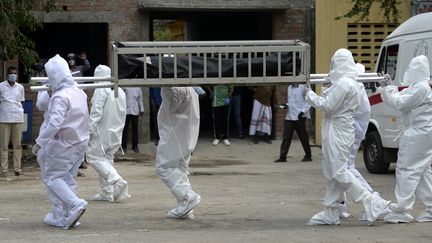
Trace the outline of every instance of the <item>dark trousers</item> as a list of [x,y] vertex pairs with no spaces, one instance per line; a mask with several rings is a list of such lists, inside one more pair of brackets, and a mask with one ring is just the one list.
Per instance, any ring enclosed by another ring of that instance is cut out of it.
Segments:
[[302,119],[297,121],[285,120],[284,123],[284,127],[283,138],[280,149],[280,158],[285,159],[288,153],[291,143],[294,131],[296,131],[297,134],[300,140],[305,153],[305,157],[307,158],[311,158],[311,150],[309,142],[309,137],[308,133],[306,129],[306,119]]
[[128,135],[129,125],[130,123],[132,126],[132,149],[134,149],[138,147],[138,115],[134,115],[128,114],[126,116],[125,125],[122,135],[122,148],[125,149],[127,148],[128,139]]
[[213,107],[213,112],[214,130],[214,134],[215,138],[220,139],[227,139],[228,137],[228,131],[229,111],[229,106],[222,106],[218,107]]

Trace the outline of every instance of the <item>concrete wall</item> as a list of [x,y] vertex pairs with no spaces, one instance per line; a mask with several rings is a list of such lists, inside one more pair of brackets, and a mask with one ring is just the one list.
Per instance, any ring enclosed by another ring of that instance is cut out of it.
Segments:
[[[348,19],[344,18],[339,20],[335,20],[336,16],[341,16],[348,12],[352,7],[352,2],[348,0],[327,0],[323,1],[316,1],[316,60],[316,73],[328,73],[330,64],[331,58],[335,51],[340,48],[347,48],[348,44],[347,39],[347,29],[348,23],[354,23],[357,19]],[[384,19],[379,4],[374,3],[368,19],[365,23],[382,23]],[[411,0],[402,0],[399,9],[401,17],[399,22],[402,22],[410,17],[411,9]],[[316,138],[316,143],[321,144],[321,123],[322,115],[320,112],[316,112]],[[316,92],[320,92],[320,87],[318,87]]]

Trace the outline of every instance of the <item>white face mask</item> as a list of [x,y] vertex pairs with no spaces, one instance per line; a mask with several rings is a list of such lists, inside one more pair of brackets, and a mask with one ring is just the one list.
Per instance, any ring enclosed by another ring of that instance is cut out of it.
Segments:
[[8,77],[8,81],[12,82],[16,82],[17,76],[17,74],[9,74]]

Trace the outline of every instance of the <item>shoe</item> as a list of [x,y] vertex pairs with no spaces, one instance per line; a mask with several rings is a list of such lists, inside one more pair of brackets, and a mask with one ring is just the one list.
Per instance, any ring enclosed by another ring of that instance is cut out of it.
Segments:
[[113,202],[114,200],[113,196],[107,196],[103,194],[98,194],[94,195],[91,199],[93,201],[106,201]]
[[366,215],[367,221],[367,225],[372,226],[375,222],[379,216],[383,214],[390,203],[390,201],[385,200],[381,198],[377,192],[373,192],[365,197],[362,201],[364,207],[364,211]]
[[139,149],[137,148],[133,148],[133,150],[135,153],[139,153]]
[[212,143],[215,147],[216,146],[219,144],[219,139],[214,139]]
[[7,176],[7,172],[1,172],[0,174],[0,178],[6,178]]
[[15,176],[19,176],[23,175],[22,171],[15,171],[14,175],[15,173]]
[[259,141],[258,138],[253,138],[252,142],[255,144],[258,144]]
[[54,213],[50,212],[44,217],[44,223],[47,225],[62,228],[64,228],[64,224],[63,224],[61,219],[55,219],[53,214]]
[[417,222],[431,222],[432,220],[432,212],[429,211],[425,211],[421,213],[416,219]]
[[85,177],[85,174],[83,172],[79,171],[78,172],[77,176],[80,177]]
[[237,137],[240,139],[244,139],[246,137],[242,134],[241,134]]
[[264,141],[268,144],[272,144],[272,142],[270,138],[266,136],[265,138],[264,136]]
[[64,229],[69,229],[77,223],[79,219],[84,213],[86,211],[87,205],[88,204],[85,200],[79,199],[79,201],[73,205],[72,209],[69,211],[69,215],[66,219],[63,230]]
[[228,139],[224,139],[223,142],[226,146],[230,146],[231,144],[229,140]]
[[129,198],[132,196],[128,193],[128,182],[123,179],[119,179],[114,185],[114,197],[113,195],[114,201],[117,201]]
[[196,194],[195,194],[193,198],[187,201],[185,207],[181,210],[179,210],[179,212],[178,216],[181,217],[186,215],[187,214],[195,207],[200,203],[201,197],[200,195]]
[[340,224],[339,211],[337,207],[329,208],[331,207],[326,207],[324,210],[316,214],[311,218],[307,224],[308,225],[338,225]]
[[312,158],[305,157],[300,161],[303,162],[309,162],[313,161]]
[[274,161],[276,163],[283,162],[287,162],[286,158],[279,158]]
[[87,169],[88,168],[87,163],[88,162],[82,162],[79,168],[82,169]]
[[409,213],[405,212],[394,212],[390,213],[384,217],[384,221],[390,223],[394,224],[403,223],[410,223],[412,222],[414,218]]
[[179,216],[178,213],[178,208],[175,208],[173,209],[167,213],[167,218],[185,219],[195,219],[195,215],[193,214],[193,210],[190,211],[190,212],[183,216]]

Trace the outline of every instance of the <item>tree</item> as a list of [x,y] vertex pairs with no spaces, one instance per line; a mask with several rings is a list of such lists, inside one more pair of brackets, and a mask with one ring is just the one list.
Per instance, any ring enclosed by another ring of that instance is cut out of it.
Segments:
[[55,0],[0,0],[0,58],[5,61],[19,56],[26,69],[30,68],[38,59],[38,55],[35,50],[35,42],[27,36],[43,26],[40,20],[36,18],[32,11],[34,4],[38,2],[42,4],[44,12],[48,12],[55,9]]
[[398,23],[399,15],[398,6],[401,2],[398,0],[351,0],[353,3],[353,7],[349,12],[342,16],[337,17],[336,19],[346,18],[350,18],[358,16],[358,21],[365,20],[368,16],[373,3],[377,2],[380,3],[380,7],[384,14],[384,21],[387,23]]

